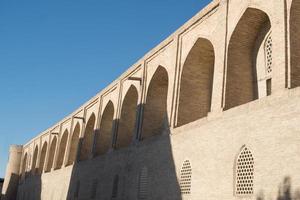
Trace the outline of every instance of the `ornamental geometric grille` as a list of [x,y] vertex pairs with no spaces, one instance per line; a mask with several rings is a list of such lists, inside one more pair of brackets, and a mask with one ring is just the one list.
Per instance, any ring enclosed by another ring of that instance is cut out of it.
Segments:
[[191,193],[191,182],[192,170],[191,165],[189,160],[185,160],[181,169],[180,176],[180,186],[181,194],[186,195]]
[[250,150],[246,147],[244,147],[238,157],[236,164],[236,189],[235,194],[241,196],[248,195],[252,195],[253,193],[254,170],[254,159],[252,154]]
[[271,33],[267,38],[265,42],[265,49],[266,65],[266,73],[269,74],[272,72],[272,61],[273,63],[272,56],[272,40]]
[[139,176],[138,193],[138,198],[139,200],[143,200],[147,199],[148,195],[148,170],[145,166],[141,171]]

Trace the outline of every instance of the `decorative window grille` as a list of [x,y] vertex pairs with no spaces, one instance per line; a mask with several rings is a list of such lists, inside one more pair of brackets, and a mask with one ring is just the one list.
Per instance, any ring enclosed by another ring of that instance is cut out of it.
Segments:
[[92,181],[91,188],[91,197],[90,195],[91,199],[95,199],[97,194],[98,181],[99,180],[95,179]]
[[181,194],[186,195],[191,193],[191,185],[192,169],[191,165],[189,160],[185,160],[182,166],[180,174],[180,186]]
[[241,196],[252,195],[254,191],[253,191],[254,171],[254,159],[252,154],[250,150],[246,147],[244,147],[240,153],[237,159],[236,164],[236,188],[235,193],[236,195]]
[[272,45],[272,39],[271,32],[266,39],[265,44],[265,50],[266,66],[266,74],[270,74],[272,71],[272,62],[273,64],[272,55],[272,50],[273,52]]
[[145,166],[141,171],[139,177],[138,194],[138,198],[139,200],[143,200],[147,199],[148,193],[148,170]]
[[119,177],[117,174],[114,178],[113,184],[112,195],[112,199],[116,199],[118,195],[118,191],[119,181]]

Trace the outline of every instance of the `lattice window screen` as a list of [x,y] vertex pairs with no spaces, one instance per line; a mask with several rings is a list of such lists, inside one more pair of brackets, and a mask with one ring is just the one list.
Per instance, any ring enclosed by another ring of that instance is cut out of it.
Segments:
[[91,188],[91,199],[95,199],[97,194],[98,181],[99,180],[95,179],[92,181]]
[[235,190],[236,195],[242,196],[247,195],[252,195],[254,191],[253,191],[254,171],[254,159],[252,154],[250,150],[246,147],[244,147],[240,153],[237,159],[236,164],[236,192]]
[[180,184],[181,194],[190,194],[191,192],[191,182],[192,172],[192,168],[189,160],[185,160],[181,169],[180,178]]
[[113,184],[112,195],[112,199],[116,199],[118,195],[118,191],[119,181],[119,177],[117,174],[114,178]]
[[273,50],[272,47],[272,37],[270,33],[265,42],[265,50],[266,66],[266,73],[269,74],[272,72],[272,66],[273,62],[272,55]]
[[143,200],[147,199],[148,193],[148,170],[145,166],[141,171],[139,177],[138,194],[138,198],[139,200]]

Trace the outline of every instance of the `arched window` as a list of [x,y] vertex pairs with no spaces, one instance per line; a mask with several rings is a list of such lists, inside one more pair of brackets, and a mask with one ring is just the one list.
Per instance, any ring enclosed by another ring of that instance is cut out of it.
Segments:
[[163,131],[169,129],[169,124],[167,112],[167,106],[168,84],[168,73],[164,67],[159,66],[154,74],[148,87],[146,101],[144,111],[143,125],[142,132],[142,140],[152,136],[162,134]]
[[117,199],[118,195],[118,191],[119,181],[119,176],[117,175],[115,175],[113,182],[112,194],[112,198],[110,199]]
[[191,186],[192,168],[189,160],[185,160],[182,166],[180,173],[180,187],[181,193],[182,195],[186,195],[191,194]]
[[34,174],[36,173],[37,157],[38,157],[38,146],[36,146],[34,151],[32,163],[31,169],[31,173]]
[[133,138],[135,128],[136,116],[137,108],[138,96],[138,92],[135,86],[131,85],[125,96],[123,101],[121,113],[121,117],[119,123],[118,132],[117,137],[116,148],[120,148],[124,147],[129,146]]
[[111,148],[112,144],[112,134],[114,111],[114,106],[112,102],[110,101],[109,101],[106,106],[103,112],[100,125],[100,129],[98,133],[97,132],[96,143],[96,155],[100,155],[104,154]]
[[214,53],[214,49],[210,41],[203,38],[199,38],[194,45],[190,51],[184,63],[181,76],[179,102],[177,127],[194,121],[203,117],[206,117],[211,108],[211,100],[213,84],[214,66],[215,57]]
[[147,199],[148,195],[148,169],[145,167],[144,166],[140,172],[139,176],[138,191],[138,198],[139,200],[143,200]]
[[251,152],[247,147],[243,147],[237,158],[236,162],[235,171],[236,180],[235,183],[235,194],[238,196],[242,196],[253,195],[254,191],[253,192],[254,176],[254,160],[253,156]]
[[69,152],[69,156],[68,160],[67,165],[72,165],[75,161],[77,154],[79,139],[80,131],[80,127],[79,123],[77,123],[74,129],[71,141],[71,143]]
[[62,167],[65,155],[66,147],[69,133],[68,130],[65,130],[60,140],[59,148],[58,153],[57,161],[56,165],[56,169],[60,169]]
[[43,172],[44,168],[45,161],[47,149],[47,142],[44,142],[43,146],[42,147],[40,159],[39,170],[39,174],[41,174]]
[[227,66],[225,100],[225,110],[250,102],[259,98],[258,91],[257,68],[264,68],[264,62],[258,61],[258,53],[261,46],[264,45],[264,40],[271,28],[270,20],[267,14],[260,10],[252,8],[248,8],[243,15],[236,26],[231,36],[228,47],[228,53]]
[[299,38],[300,32],[300,0],[293,0],[291,5],[290,16],[290,48],[291,68],[291,87],[294,88],[300,86],[300,42]]
[[46,169],[45,173],[46,172],[52,171],[51,170],[52,166],[53,168],[53,163],[55,154],[57,141],[57,137],[54,137],[52,140],[51,145],[49,151],[48,161]]
[[80,160],[87,160],[91,154],[93,146],[94,130],[95,126],[95,122],[96,118],[94,112],[89,119],[86,125],[85,131],[82,142],[80,154]]

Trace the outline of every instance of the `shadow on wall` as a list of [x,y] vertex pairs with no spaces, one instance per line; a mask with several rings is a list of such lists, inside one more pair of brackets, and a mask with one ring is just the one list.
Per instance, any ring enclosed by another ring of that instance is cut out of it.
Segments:
[[[116,199],[129,200],[152,199],[177,200],[181,200],[181,194],[174,162],[169,132],[169,125],[167,117],[161,117],[165,119],[157,126],[152,128],[156,132],[142,134],[140,143],[133,138],[132,143],[126,147],[119,147],[114,144],[107,150],[100,155],[95,148],[93,158],[83,160],[75,162],[70,180],[67,199]],[[118,135],[112,135],[111,141],[118,141],[112,139],[115,137],[122,137],[123,130],[115,126],[119,120],[113,120],[112,131],[118,133]],[[136,110],[148,110],[144,105],[138,105]],[[78,159],[79,157],[83,138],[79,142]],[[100,134],[101,139],[101,129],[94,131],[94,134]],[[162,116],[167,116],[164,112]]]
[[[3,200],[11,200],[9,199],[13,200],[16,199],[17,195],[17,189],[16,185],[18,185],[19,177],[19,175],[15,174],[11,174],[9,182],[7,186],[8,187],[2,188],[6,190],[5,191],[0,190],[1,191],[3,191],[1,193],[1,197],[0,199]],[[5,192],[5,194],[2,193],[3,192]]]
[[[300,188],[297,188],[293,193],[292,190],[291,178],[288,176],[287,176],[283,179],[282,183],[279,184],[277,197],[276,198],[275,200],[300,200]],[[263,191],[260,191],[260,192],[257,196],[256,200],[263,200],[267,199],[264,194]]]
[[42,185],[41,176],[41,175],[36,168],[35,171],[35,173],[33,175],[32,172],[26,172],[25,178],[24,179],[20,181],[17,197],[16,199],[21,200],[41,200]]

